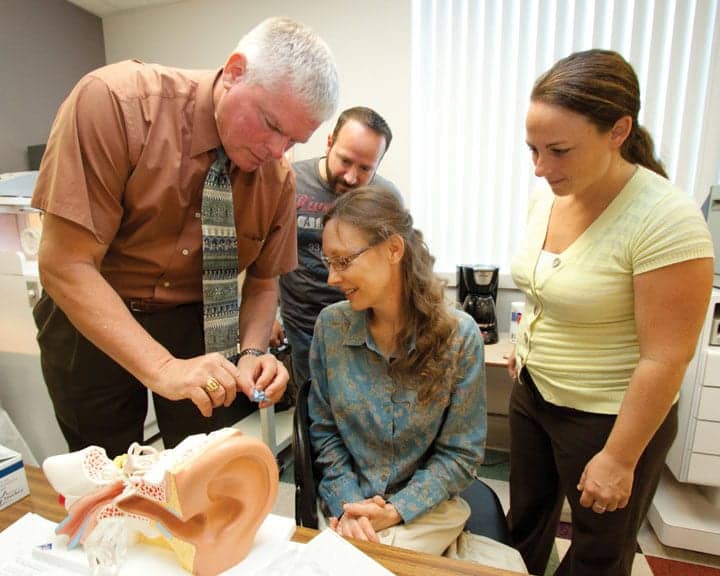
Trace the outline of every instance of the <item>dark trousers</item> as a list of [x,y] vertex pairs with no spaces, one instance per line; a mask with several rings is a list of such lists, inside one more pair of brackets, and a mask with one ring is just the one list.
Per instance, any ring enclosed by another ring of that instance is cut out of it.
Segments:
[[312,331],[309,333],[303,330],[292,327],[289,323],[284,323],[284,331],[290,347],[292,358],[293,377],[296,386],[300,386],[304,382],[310,378],[309,361],[309,352],[313,335]]
[[531,574],[543,574],[552,550],[564,496],[568,499],[572,512],[572,539],[570,547],[557,570],[555,575],[612,576],[630,575],[636,547],[637,533],[645,517],[657,487],[667,453],[677,431],[677,405],[673,407],[647,446],[636,467],[630,501],[624,509],[599,515],[579,504],[580,493],[577,484],[588,461],[602,449],[617,416],[590,413],[554,405],[544,401],[534,385],[527,370],[523,370],[520,383],[515,383],[511,396],[509,413],[511,442],[510,505],[508,520],[514,544],[521,554]]
[[[132,442],[143,442],[143,427],[147,411],[147,388],[79,333],[61,310],[47,294],[43,294],[33,311],[38,332],[42,371],[54,408],[57,420],[71,452],[92,445],[104,447],[111,458],[126,451]],[[171,401],[153,393],[153,400],[159,428],[166,448],[174,447],[188,435],[208,432],[234,424],[256,408],[243,394],[239,394],[232,406],[213,410],[213,417],[205,418],[190,400]],[[203,312],[201,302],[153,312],[133,312],[134,316],[150,335],[163,345],[177,358],[189,358],[204,354]]]

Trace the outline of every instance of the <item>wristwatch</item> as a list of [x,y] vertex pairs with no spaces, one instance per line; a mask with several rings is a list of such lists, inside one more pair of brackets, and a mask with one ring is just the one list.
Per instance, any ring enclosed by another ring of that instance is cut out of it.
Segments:
[[265,355],[266,352],[263,351],[259,349],[250,347],[251,348],[246,348],[242,350],[239,354],[238,359],[244,356],[249,355],[255,356],[257,357]]

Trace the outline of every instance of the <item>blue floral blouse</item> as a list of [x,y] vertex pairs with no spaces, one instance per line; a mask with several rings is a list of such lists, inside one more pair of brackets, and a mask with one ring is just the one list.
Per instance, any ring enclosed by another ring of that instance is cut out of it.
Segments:
[[397,385],[387,374],[388,362],[373,341],[366,322],[366,312],[353,311],[348,302],[340,302],[324,309],[318,318],[310,353],[312,384],[309,395],[310,437],[317,464],[322,473],[318,494],[327,505],[332,516],[342,516],[343,504],[381,495],[393,504],[405,522],[409,523],[442,502],[459,493],[470,484],[483,459],[486,434],[486,385],[483,342],[476,324],[467,314],[454,309],[460,324],[451,345],[452,352],[458,356],[458,371],[454,382],[448,382],[445,397],[422,406],[418,404],[415,390]]

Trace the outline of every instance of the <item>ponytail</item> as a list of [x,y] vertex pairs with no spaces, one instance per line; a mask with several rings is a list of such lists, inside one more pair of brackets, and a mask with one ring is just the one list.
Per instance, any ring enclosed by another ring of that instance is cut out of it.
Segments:
[[668,176],[661,161],[655,158],[654,153],[654,146],[652,138],[647,130],[633,121],[633,129],[623,145],[621,151],[622,157],[630,163],[641,165],[653,171],[667,179]]

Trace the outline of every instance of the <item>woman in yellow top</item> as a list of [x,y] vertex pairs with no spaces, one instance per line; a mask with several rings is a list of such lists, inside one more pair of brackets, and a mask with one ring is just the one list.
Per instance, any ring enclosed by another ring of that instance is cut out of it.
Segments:
[[531,199],[524,243],[512,261],[514,283],[526,294],[526,312],[509,370],[516,382],[510,404],[511,456],[509,524],[515,541],[531,573],[543,574],[552,548],[564,496],[572,508],[573,533],[571,545],[555,575],[630,575],[637,533],[656,489],[667,451],[677,431],[677,396],[686,366],[692,357],[708,303],[713,277],[712,244],[704,219],[688,196],[669,182],[661,164],[653,157],[652,138],[637,122],[640,103],[638,80],[631,66],[616,52],[592,50],[564,57],[535,82],[526,121],[527,140],[537,176],[545,179],[550,187]]

